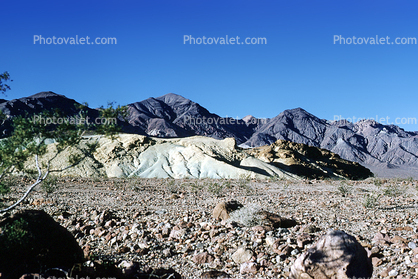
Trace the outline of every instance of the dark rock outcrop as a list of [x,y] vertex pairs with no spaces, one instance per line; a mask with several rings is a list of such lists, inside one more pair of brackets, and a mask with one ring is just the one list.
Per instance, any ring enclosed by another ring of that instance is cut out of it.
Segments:
[[283,140],[279,140],[272,144],[247,150],[247,152],[255,157],[280,168],[303,177],[314,179],[333,178],[337,176],[354,180],[363,179],[374,175],[368,169],[355,162],[348,161],[340,158],[340,156],[328,150],[293,142]]
[[22,274],[31,273],[44,272],[49,269],[58,268],[65,270],[72,268],[74,264],[83,261],[83,252],[70,232],[53,220],[53,218],[43,211],[33,210],[26,210],[17,213],[10,217],[5,219],[0,222],[0,271],[3,278],[19,278]]

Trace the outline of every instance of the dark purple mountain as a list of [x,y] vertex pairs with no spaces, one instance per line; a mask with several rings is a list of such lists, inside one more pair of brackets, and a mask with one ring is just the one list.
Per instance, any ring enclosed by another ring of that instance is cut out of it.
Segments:
[[[63,115],[70,116],[74,116],[78,114],[78,111],[76,105],[81,105],[74,100],[50,91],[46,92],[42,92],[26,97],[18,99],[14,99],[9,101],[1,99],[0,102],[0,109],[7,117],[0,127],[0,137],[9,136],[11,129],[11,119],[16,116],[31,116],[47,110],[48,111],[59,109]],[[92,119],[98,116],[98,111],[93,109],[87,108],[88,112],[88,116]]]
[[[270,144],[280,139],[306,144],[326,149],[338,154],[344,159],[357,162],[370,168],[380,174],[387,174],[389,173],[401,176],[418,176],[418,132],[408,132],[397,126],[393,125],[383,125],[372,120],[366,120],[355,123],[351,123],[343,121],[329,121],[320,119],[300,108],[284,111],[274,118],[270,119],[266,124],[261,126],[251,137],[251,138],[240,146],[253,147]],[[398,168],[402,168],[398,174],[395,174]]]
[[171,93],[157,98],[149,98],[143,101],[134,103],[128,105],[129,111],[128,123],[131,125],[130,132],[145,134],[152,136],[163,137],[182,137],[196,135],[202,135],[220,139],[230,137],[235,137],[238,143],[242,143],[250,138],[254,131],[255,126],[242,120],[238,120],[230,118],[223,118],[215,114],[211,113],[205,108],[194,102],[179,95]]

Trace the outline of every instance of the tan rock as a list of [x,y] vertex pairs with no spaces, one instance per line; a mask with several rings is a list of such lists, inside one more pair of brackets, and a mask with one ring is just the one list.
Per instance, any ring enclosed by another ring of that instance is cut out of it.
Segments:
[[291,269],[290,279],[296,279],[315,278],[332,279],[369,278],[372,276],[373,268],[371,261],[367,256],[367,253],[354,237],[349,235],[342,231],[338,230],[332,230],[320,238],[315,247],[310,249],[297,258]]
[[233,200],[226,202],[222,202],[216,205],[216,207],[214,208],[212,216],[217,220],[221,220],[224,221],[228,219],[229,219],[230,215],[229,214],[234,211],[239,209],[244,206],[238,202],[234,200]]
[[371,258],[373,266],[376,267],[380,266],[383,262],[383,260],[377,257],[373,257]]
[[241,247],[237,249],[237,250],[232,256],[232,260],[237,264],[242,264],[242,263],[250,261],[253,256],[253,252],[251,250]]
[[192,261],[196,263],[197,264],[202,264],[209,263],[213,262],[214,258],[214,257],[207,252],[202,252],[204,253],[200,253],[193,256]]
[[240,265],[240,274],[256,274],[258,270],[258,267],[256,263],[254,262],[245,262]]
[[212,270],[210,271],[204,272],[201,274],[201,278],[204,279],[223,279],[230,278],[230,277],[227,273],[220,271],[216,270]]

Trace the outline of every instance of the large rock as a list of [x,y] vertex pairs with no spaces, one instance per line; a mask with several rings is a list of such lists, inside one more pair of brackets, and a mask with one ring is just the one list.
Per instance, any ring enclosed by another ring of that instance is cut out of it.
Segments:
[[269,231],[276,227],[289,228],[294,226],[298,223],[293,219],[285,218],[273,213],[264,210],[255,205],[251,204],[245,207],[241,205],[230,210],[229,211],[223,208],[231,208],[231,205],[220,203],[215,207],[213,215],[215,218],[219,215],[219,219],[225,220],[231,218],[229,220],[240,224],[247,227],[251,227],[262,226],[264,231]]
[[368,257],[366,251],[354,237],[340,230],[334,230],[321,237],[313,248],[311,248],[298,257],[291,269],[290,279],[337,279],[360,278],[369,278],[372,276],[373,268],[371,261]]
[[0,222],[0,267],[2,278],[16,278],[25,273],[36,273],[42,269],[55,268],[68,269],[72,268],[75,263],[79,263],[83,261],[83,252],[70,232],[53,220],[53,218],[43,211],[33,210],[26,210],[17,213],[10,217],[5,219]]
[[229,219],[230,215],[229,216],[230,213],[243,207],[243,205],[238,202],[234,200],[230,200],[232,201],[222,202],[218,203],[214,208],[212,216],[217,220],[221,220],[223,221]]

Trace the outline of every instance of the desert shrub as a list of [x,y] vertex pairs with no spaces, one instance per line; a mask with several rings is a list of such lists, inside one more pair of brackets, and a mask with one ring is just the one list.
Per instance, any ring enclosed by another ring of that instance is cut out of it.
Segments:
[[404,192],[399,185],[394,184],[390,184],[383,190],[383,194],[387,196],[396,197],[402,195],[403,191]]
[[237,181],[238,187],[244,190],[248,193],[251,193],[253,190],[251,186],[250,185],[251,178],[250,175],[241,175]]
[[220,183],[216,183],[216,182],[214,183],[210,183],[208,187],[208,191],[213,194],[218,196],[222,191],[223,189],[223,185]]
[[6,183],[4,182],[6,181],[1,181],[0,184],[0,195],[2,195],[6,194],[10,192],[10,185]]
[[230,218],[227,220],[230,222],[236,222],[243,225],[247,227],[251,227],[262,224],[262,218],[260,214],[261,210],[259,206],[252,204],[249,205],[238,210],[234,211],[230,214]]
[[18,183],[19,185],[19,177],[12,175],[8,176],[7,176],[1,180],[0,181],[0,195],[9,193],[11,189],[13,186],[17,186]]
[[343,181],[342,181],[340,185],[337,188],[338,192],[344,197],[348,194],[351,193],[352,189],[352,187],[347,184]]
[[229,189],[232,188],[231,181],[230,179],[225,179],[223,183],[225,188]]
[[43,190],[48,194],[52,193],[58,188],[57,183],[58,180],[56,176],[50,176],[43,180],[43,181],[41,185],[42,190]]
[[373,193],[371,193],[366,195],[363,202],[363,206],[366,208],[373,208],[378,205],[378,202],[381,195],[379,194]]
[[383,185],[383,181],[382,180],[378,178],[374,178],[373,180],[373,184],[378,187],[382,186]]
[[170,179],[168,183],[166,183],[167,187],[167,190],[171,193],[176,193],[178,192],[178,188],[176,184],[176,181],[174,179]]
[[195,179],[194,182],[189,183],[189,185],[191,192],[196,193],[200,191],[204,188],[204,186],[200,184],[198,179]]
[[28,233],[29,235],[28,228],[28,222],[23,219],[18,219],[13,222],[4,226],[0,235],[0,245],[2,253],[11,254],[12,252],[21,250],[23,246],[24,247],[28,245]]

